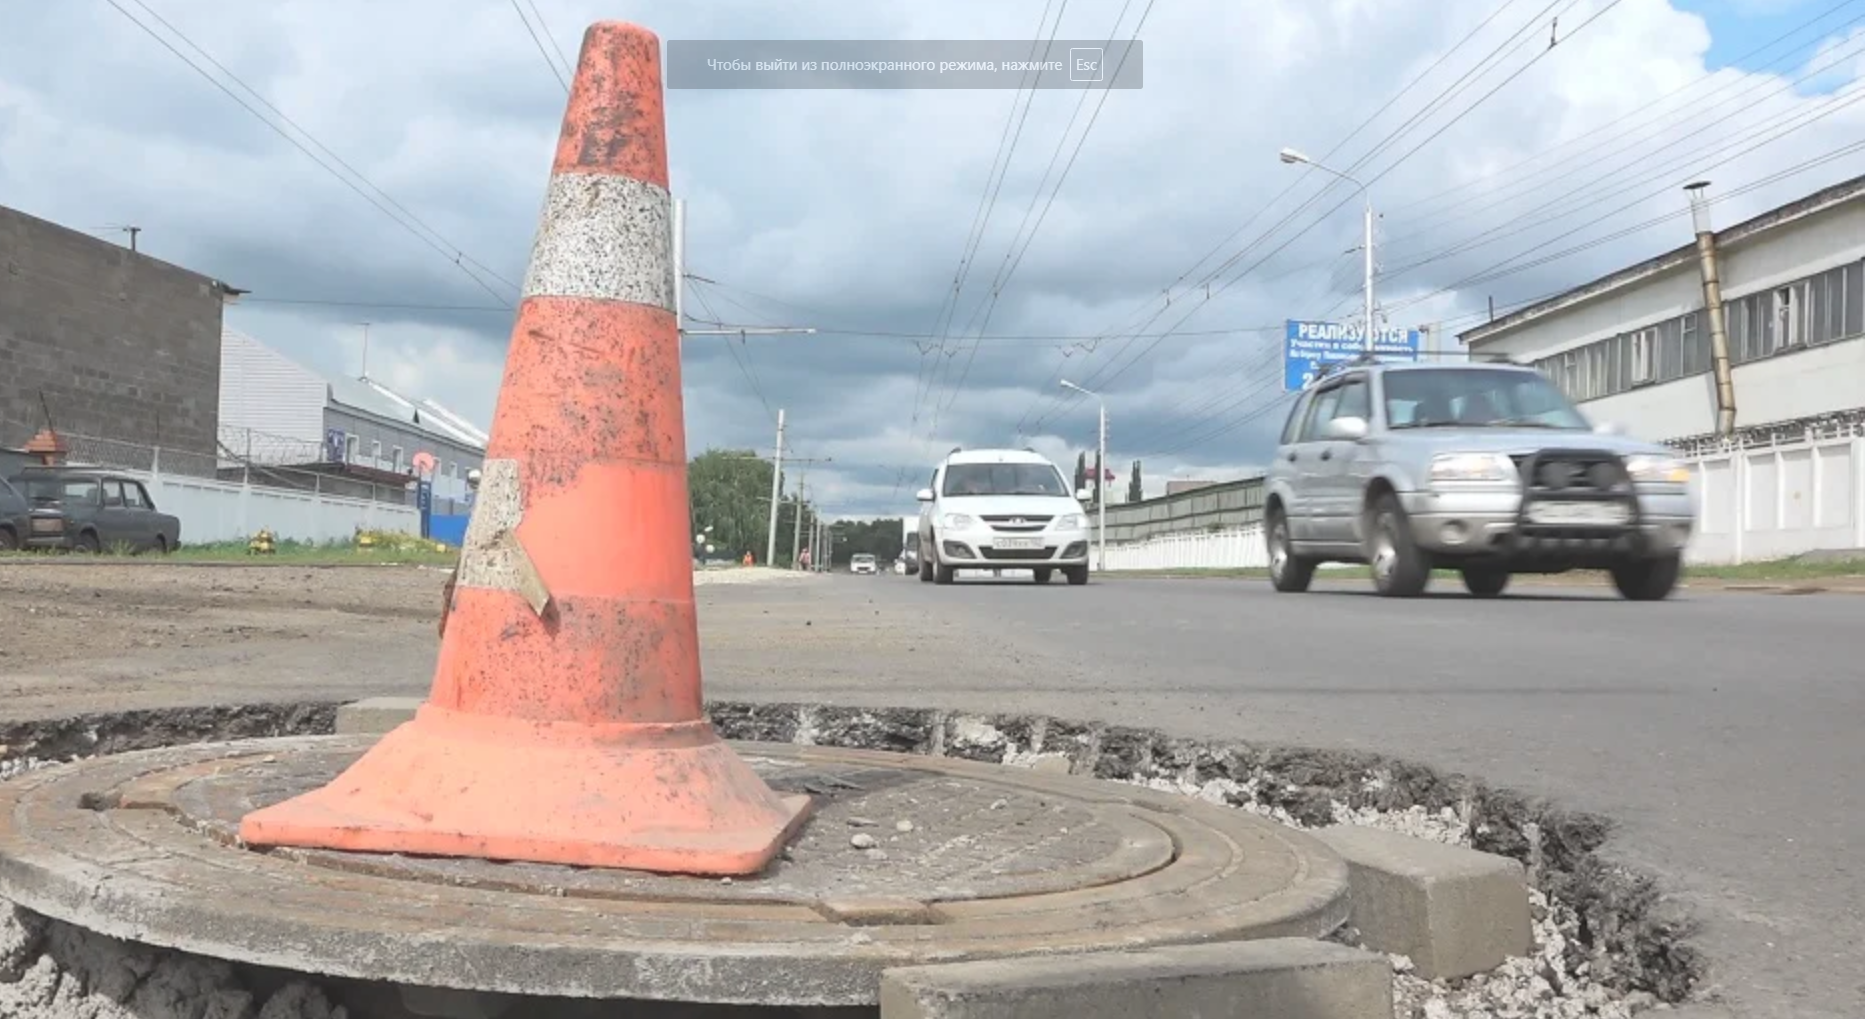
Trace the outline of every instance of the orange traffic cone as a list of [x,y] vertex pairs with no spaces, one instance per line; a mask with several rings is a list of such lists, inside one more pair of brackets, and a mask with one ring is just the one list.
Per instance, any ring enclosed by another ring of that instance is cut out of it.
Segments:
[[704,717],[693,580],[687,543],[688,495],[663,106],[658,37],[639,26],[604,22],[587,30],[519,311],[432,690],[414,719],[389,734],[327,786],[245,816],[239,834],[247,844],[468,857],[716,875],[754,874],[769,862],[808,814],[808,797],[780,797],[719,739]]

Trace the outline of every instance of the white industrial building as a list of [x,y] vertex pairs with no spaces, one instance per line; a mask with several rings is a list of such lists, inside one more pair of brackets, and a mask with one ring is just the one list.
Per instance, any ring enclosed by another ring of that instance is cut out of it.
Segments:
[[[1677,447],[1697,461],[1703,517],[1698,561],[1738,561],[1789,555],[1814,549],[1865,547],[1865,300],[1865,178],[1861,176],[1719,231],[1709,227],[1702,188],[1693,186],[1698,240],[1459,334],[1472,356],[1501,355],[1541,367],[1593,420]],[[1709,293],[1720,296],[1726,386],[1720,388]]]
[[467,471],[482,464],[488,434],[432,400],[407,398],[374,379],[327,378],[231,328],[223,330],[219,402],[219,425],[223,454],[235,462],[295,467],[327,476],[326,490],[345,479],[358,483],[360,491],[412,502],[416,456],[424,452],[435,459],[431,476],[435,513],[462,513],[470,501],[465,480]]

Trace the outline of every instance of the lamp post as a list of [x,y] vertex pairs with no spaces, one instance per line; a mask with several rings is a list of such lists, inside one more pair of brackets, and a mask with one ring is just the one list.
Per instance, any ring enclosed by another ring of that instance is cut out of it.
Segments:
[[1354,177],[1314,161],[1304,154],[1292,148],[1282,148],[1278,157],[1284,164],[1305,164],[1352,184],[1361,191],[1365,199],[1364,216],[1364,310],[1365,348],[1368,353],[1374,352],[1376,333],[1375,291],[1374,214],[1369,187]]
[[1095,399],[1099,406],[1098,447],[1095,484],[1097,512],[1097,531],[1098,559],[1097,572],[1106,572],[1106,528],[1105,524],[1107,455],[1107,422],[1105,401],[1101,394],[1091,391],[1064,379],[1059,382],[1061,386]]

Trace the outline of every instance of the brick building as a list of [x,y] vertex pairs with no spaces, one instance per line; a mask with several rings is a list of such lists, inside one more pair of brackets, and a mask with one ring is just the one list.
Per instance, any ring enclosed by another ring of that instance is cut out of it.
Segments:
[[158,260],[99,238],[0,206],[0,446],[17,445],[44,423],[45,408],[61,432],[129,441],[207,455],[217,452],[222,321],[224,305],[241,292],[211,278]]

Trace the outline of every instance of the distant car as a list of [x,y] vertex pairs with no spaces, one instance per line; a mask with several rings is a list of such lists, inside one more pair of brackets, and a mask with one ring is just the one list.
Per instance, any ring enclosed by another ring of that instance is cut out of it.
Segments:
[[131,476],[93,468],[27,467],[11,480],[24,495],[29,505],[30,521],[24,544],[29,548],[63,549],[94,553],[121,546],[133,552],[152,551],[167,553],[180,545],[180,522],[176,516],[159,511],[141,481]]
[[931,486],[916,495],[922,507],[918,536],[920,580],[937,584],[952,584],[957,570],[1031,569],[1037,583],[1047,583],[1058,569],[1072,586],[1089,583],[1089,538],[1086,517],[1080,502],[1086,493],[1071,493],[1061,473],[1050,460],[1029,449],[954,450],[934,471]]
[[879,571],[875,556],[863,553],[852,555],[850,565],[850,573],[857,574],[877,575]]
[[22,548],[30,530],[30,504],[22,493],[9,482],[0,479],[0,551],[14,551]]
[[1510,364],[1400,364],[1361,360],[1343,366],[1302,393],[1285,425],[1266,480],[1265,532],[1272,585],[1280,592],[1303,592],[1320,562],[1369,562],[1378,594],[1405,598],[1423,592],[1434,568],[1459,570],[1468,591],[1479,598],[1500,595],[1512,574],[1604,569],[1627,600],[1662,600],[1674,589],[1696,518],[1688,468],[1663,447],[1591,425],[1552,383],[1533,368]]

